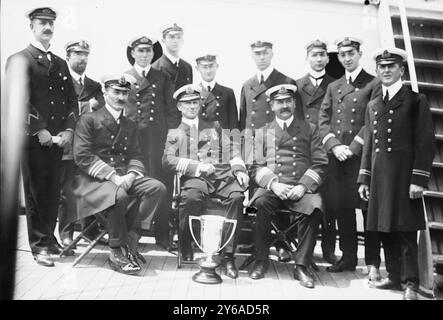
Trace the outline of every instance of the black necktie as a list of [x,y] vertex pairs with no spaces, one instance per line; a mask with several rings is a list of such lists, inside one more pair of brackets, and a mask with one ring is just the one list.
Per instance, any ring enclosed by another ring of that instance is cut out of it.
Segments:
[[142,77],[145,78],[146,78],[146,72],[144,69],[142,72]]
[[263,74],[261,74],[260,83],[261,84],[265,83],[264,82],[264,78]]
[[83,86],[83,82],[81,76],[79,79],[79,83],[82,88]]
[[207,89],[209,93],[211,90],[211,88],[208,84]]
[[387,90],[383,100],[386,105],[389,101],[389,91]]
[[287,131],[288,127],[287,128],[287,124],[285,121],[283,125],[283,130],[286,131]]
[[348,83],[353,86],[354,84],[352,80],[352,79],[351,75],[348,80]]
[[316,78],[315,76],[314,78],[311,74],[310,76],[314,81],[315,79],[316,84],[315,85],[317,88],[319,85],[319,80],[323,79],[324,77],[324,75]]
[[176,68],[180,67],[179,66],[179,61],[177,60],[175,64]]

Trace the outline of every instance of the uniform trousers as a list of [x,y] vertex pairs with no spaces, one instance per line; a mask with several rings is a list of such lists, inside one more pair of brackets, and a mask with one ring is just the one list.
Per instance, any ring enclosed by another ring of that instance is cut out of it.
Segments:
[[[141,237],[141,232],[140,225],[134,222],[138,219],[142,220],[151,215],[155,216],[166,196],[166,188],[161,182],[155,179],[147,177],[136,179],[127,193],[123,188],[118,188],[116,194],[116,204],[108,209],[107,214],[107,219],[109,234],[109,245],[112,249],[127,245],[136,245]],[[128,205],[134,200],[135,202],[128,211]]]
[[[255,225],[254,237],[256,249],[256,260],[267,260],[269,253],[269,245],[271,241],[271,221],[274,217],[275,211],[281,208],[286,208],[285,202],[279,198],[273,192],[269,192],[254,201],[254,205],[257,209],[257,213]],[[322,218],[322,212],[316,208],[310,215],[303,214],[298,224],[297,234],[298,238],[298,246],[296,251],[293,256],[295,264],[308,267],[312,261],[313,253],[316,242],[316,238]]]
[[25,197],[28,235],[31,250],[34,254],[47,249],[48,247],[57,243],[54,233],[57,220],[58,205],[60,196],[62,165],[61,166],[63,149],[53,144],[51,147],[35,147],[25,148],[23,153],[22,164],[23,181]]

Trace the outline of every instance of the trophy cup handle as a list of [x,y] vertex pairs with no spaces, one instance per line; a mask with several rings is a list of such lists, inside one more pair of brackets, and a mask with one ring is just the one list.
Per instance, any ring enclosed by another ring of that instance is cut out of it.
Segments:
[[196,216],[189,216],[189,226],[192,237],[195,242],[202,251],[203,251],[202,247],[198,242],[193,232],[192,223],[193,220],[199,220],[201,225],[201,218]]
[[237,220],[233,219],[227,219],[226,218],[225,223],[229,223],[233,224],[232,230],[230,235],[226,242],[225,243],[219,250],[220,251],[227,245],[233,236],[236,230],[237,222]]

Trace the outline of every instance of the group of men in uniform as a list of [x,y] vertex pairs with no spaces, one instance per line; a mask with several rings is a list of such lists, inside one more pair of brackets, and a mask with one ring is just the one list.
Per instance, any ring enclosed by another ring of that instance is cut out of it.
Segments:
[[[129,274],[138,273],[145,259],[137,248],[143,221],[154,227],[156,244],[172,251],[169,222],[174,173],[181,178],[179,214],[180,251],[184,260],[194,260],[187,217],[204,213],[208,197],[216,197],[226,207],[225,214],[228,218],[241,219],[245,191],[249,188],[249,206],[258,209],[254,228],[255,262],[248,275],[253,279],[263,278],[267,272],[271,226],[275,210],[285,208],[299,217],[297,229],[298,247],[292,258],[295,264],[294,277],[305,287],[314,288],[314,280],[310,270],[317,233],[321,224],[323,258],[330,263],[329,272],[354,271],[357,264],[357,237],[355,209],[362,209],[365,222],[365,257],[371,286],[382,289],[400,289],[403,284],[405,299],[415,299],[418,280],[416,231],[425,227],[420,199],[429,179],[433,152],[432,118],[425,98],[401,84],[407,52],[394,48],[383,48],[375,53],[377,79],[370,75],[359,64],[362,40],[350,37],[339,38],[335,43],[345,74],[336,80],[325,73],[325,68],[329,61],[326,43],[320,40],[311,41],[305,48],[310,70],[307,75],[295,81],[272,67],[273,45],[267,41],[256,41],[251,46],[251,54],[258,71],[242,86],[238,118],[234,91],[215,80],[218,67],[216,55],[206,54],[196,58],[196,68],[203,79],[199,85],[192,85],[192,66],[178,56],[183,43],[183,29],[175,23],[164,28],[162,38],[165,51],[157,40],[145,35],[134,38],[128,44],[126,54],[132,68],[122,74],[103,77],[101,85],[84,75],[91,47],[85,40],[71,41],[65,45],[67,62],[49,51],[57,14],[52,8],[44,7],[27,12],[35,39],[27,48],[16,54],[24,57],[28,63],[29,99],[26,131],[28,136],[23,158],[23,174],[30,246],[35,259],[41,265],[54,266],[50,254],[59,254],[62,249],[54,235],[58,211],[62,243],[67,246],[72,240],[72,222],[106,210],[110,252],[109,263],[114,270]],[[239,277],[234,258],[238,236],[238,231],[222,253],[227,275],[232,278]],[[388,277],[382,280],[380,274],[380,242],[384,247]],[[335,257],[336,222],[342,258]]]

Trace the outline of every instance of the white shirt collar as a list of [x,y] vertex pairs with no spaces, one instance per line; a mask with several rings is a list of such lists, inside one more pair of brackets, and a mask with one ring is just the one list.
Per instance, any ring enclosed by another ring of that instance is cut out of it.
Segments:
[[199,120],[198,115],[197,117],[193,119],[189,119],[184,117],[182,117],[182,122],[192,128],[193,125],[195,125],[197,129],[199,124]]
[[68,64],[69,71],[71,75],[75,80],[79,82],[80,77],[82,79],[82,83],[84,84],[85,76],[85,74],[80,75],[71,69],[71,68]]
[[134,63],[134,67],[138,74],[142,77],[143,76],[143,72],[144,70],[147,75],[148,73],[149,72],[151,68],[151,64],[150,63],[147,67],[143,68],[138,65]]
[[345,71],[345,75],[347,82],[349,78],[350,75],[353,82],[354,81],[355,81],[358,76],[362,70],[362,66],[359,65],[356,69],[352,72]]
[[41,43],[34,39],[34,40],[31,41],[31,45],[32,45],[36,48],[46,53],[49,51],[50,45],[49,45],[48,49],[45,49]]
[[274,69],[273,65],[271,64],[269,67],[262,71],[257,71],[257,76],[259,83],[261,79],[261,75],[263,74],[264,80],[265,82],[270,75]]
[[207,81],[202,80],[201,84],[203,88],[207,89],[208,85],[211,89],[212,90],[214,88],[216,81],[214,80],[210,82],[205,82]]
[[166,49],[164,52],[164,53],[167,58],[174,64],[180,60],[180,58],[177,58],[168,53]]
[[309,78],[311,82],[314,86],[319,85],[320,85],[324,78],[316,80],[313,78],[316,78],[323,77],[326,73],[324,68],[321,72],[320,70],[320,72],[310,69],[309,74],[310,77]]
[[382,85],[383,99],[385,96],[387,90],[389,93],[389,100],[391,100],[398,92],[402,87],[403,84],[401,79],[400,79],[388,87]]
[[289,119],[285,120],[282,120],[277,117],[275,117],[276,120],[279,126],[283,129],[284,128],[284,124],[285,122],[287,126],[289,129],[289,127],[292,123],[294,119],[294,118],[293,114]]
[[119,111],[117,111],[107,104],[105,104],[106,109],[110,112],[114,119],[117,121],[117,120],[120,116],[122,113],[123,112],[123,116],[125,113],[123,108],[123,111]]

